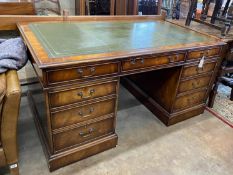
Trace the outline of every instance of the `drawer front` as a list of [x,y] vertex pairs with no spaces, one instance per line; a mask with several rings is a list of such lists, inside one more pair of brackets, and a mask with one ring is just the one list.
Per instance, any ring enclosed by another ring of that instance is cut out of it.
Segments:
[[195,106],[196,105],[198,105],[204,103],[206,92],[207,91],[200,91],[198,92],[197,92],[183,96],[178,97],[175,102],[174,107],[174,111],[176,111],[184,109]]
[[125,61],[122,62],[122,70],[125,71],[137,69],[150,67],[162,65],[177,62],[184,61],[185,55],[183,54],[173,54],[175,55],[167,56],[149,57],[140,57],[129,59]]
[[69,89],[58,92],[49,93],[50,106],[53,108],[53,107],[57,107],[66,105],[73,104],[79,102],[96,98],[109,95],[116,94],[117,84],[117,82],[107,82],[109,83],[104,83],[96,85],[92,85],[80,88]]
[[205,63],[202,69],[200,69],[199,70],[198,65],[190,66],[185,66],[182,73],[182,77],[188,77],[195,76],[201,74],[210,72],[214,71],[216,63],[217,62],[212,62],[210,63]]
[[48,80],[49,84],[54,83],[63,82],[67,81],[83,79],[87,78],[91,78],[109,75],[116,74],[119,72],[119,64],[117,63],[112,63],[108,64],[97,65],[81,67],[70,68],[58,70],[48,71]]
[[61,128],[64,127],[91,119],[95,118],[109,114],[111,114],[115,112],[115,103],[116,99],[109,99],[111,100],[107,100],[99,102],[86,105],[79,107],[68,109],[63,111],[57,112],[52,113],[52,119],[51,117],[52,124],[52,128],[55,129]]
[[196,89],[201,88],[208,87],[208,86],[210,82],[211,76],[209,75],[207,76],[205,76],[203,77],[190,80],[186,80],[181,82],[179,86],[178,93],[180,93]]
[[109,118],[104,120],[84,126],[67,131],[66,131],[59,133],[53,135],[54,145],[54,149],[57,151],[79,144],[86,142],[92,141],[93,140],[104,136],[110,134],[114,132],[114,118]]
[[208,49],[195,51],[189,52],[188,55],[187,59],[199,59],[203,57],[203,56],[208,57],[219,56],[220,50],[220,48],[211,48],[213,49]]

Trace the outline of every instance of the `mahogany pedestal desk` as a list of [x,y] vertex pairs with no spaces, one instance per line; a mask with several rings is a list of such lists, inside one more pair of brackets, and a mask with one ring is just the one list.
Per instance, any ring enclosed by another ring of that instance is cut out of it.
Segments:
[[50,172],[74,162],[117,146],[117,134],[115,133],[118,95],[120,76],[124,85],[167,126],[203,113],[206,102],[210,89],[216,76],[216,72],[221,62],[221,54],[225,44],[217,39],[173,24],[163,20],[162,16],[120,16],[118,17],[81,17],[71,18],[67,17],[67,21],[53,22],[19,22],[18,27],[31,55],[31,61],[40,82],[37,86],[32,88],[29,96],[35,116],[36,125],[40,135],[48,161]]

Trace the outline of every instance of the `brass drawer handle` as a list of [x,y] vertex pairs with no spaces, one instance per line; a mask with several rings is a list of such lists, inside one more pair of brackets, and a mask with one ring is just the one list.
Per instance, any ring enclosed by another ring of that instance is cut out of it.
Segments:
[[90,98],[94,95],[95,91],[95,89],[91,89],[89,92],[89,95],[85,97],[83,92],[78,92],[78,94],[76,94],[82,98],[80,99],[86,99]]
[[193,82],[192,85],[193,88],[196,88],[196,83]]
[[204,71],[204,67],[201,68],[197,67],[196,71],[198,72],[196,73],[200,73],[199,74],[203,72]]
[[93,76],[96,70],[95,67],[91,67],[90,70],[90,71]]
[[135,65],[137,62],[137,60],[140,60],[140,63],[143,64],[144,64],[144,58],[142,57],[138,57],[140,58],[133,58],[130,60],[130,64]]
[[179,55],[176,55],[175,57],[175,61],[179,61]]
[[176,56],[168,56],[170,64],[171,63],[175,63],[173,62],[179,61],[179,55],[174,55]]
[[207,56],[209,56],[210,52],[210,50],[208,50],[200,52],[200,57]]
[[144,58],[141,58],[141,63],[144,64]]
[[198,79],[196,82],[192,82],[192,86],[193,88],[197,88],[199,86],[200,82]]
[[200,57],[203,57],[205,53],[204,52],[203,50],[201,53],[200,51]]
[[91,67],[90,70],[90,74],[88,75],[84,75],[84,71],[83,68],[79,68],[77,71],[80,75],[82,78],[87,78],[95,75],[95,71],[96,71],[95,67]]
[[174,63],[175,62],[175,58],[173,56],[169,56],[168,58],[170,63]]
[[190,97],[192,98],[188,98],[187,101],[189,105],[193,104],[193,100],[194,101],[198,98],[196,97]]
[[134,65],[135,63],[136,65],[136,59],[134,58],[130,60],[130,64]]
[[86,118],[91,116],[94,111],[94,107],[90,107],[88,111],[88,114],[84,114],[83,110],[81,110],[80,109],[79,114],[82,118]]
[[78,134],[82,137],[85,138],[90,137],[95,130],[94,128],[90,128],[89,130],[85,132],[86,131],[82,131]]

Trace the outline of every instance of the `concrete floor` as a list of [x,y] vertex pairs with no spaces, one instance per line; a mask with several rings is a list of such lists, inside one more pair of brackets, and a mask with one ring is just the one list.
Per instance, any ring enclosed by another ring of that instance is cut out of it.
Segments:
[[202,115],[196,117],[185,121],[170,127],[165,126],[149,111],[142,105],[130,94],[123,88],[121,88],[119,107],[117,119],[117,133],[119,137],[119,142],[116,148],[97,155],[58,170],[52,173],[49,173],[46,162],[38,136],[36,132],[32,117],[26,97],[22,98],[19,127],[19,147],[20,153],[19,157],[20,171],[21,175],[45,175],[49,174],[54,175],[143,175],[141,174],[150,175],[233,175],[233,129],[228,126],[207,112]]

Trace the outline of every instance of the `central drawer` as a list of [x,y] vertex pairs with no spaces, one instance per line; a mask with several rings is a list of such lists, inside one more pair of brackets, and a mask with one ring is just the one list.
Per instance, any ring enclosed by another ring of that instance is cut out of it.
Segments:
[[52,128],[55,129],[61,128],[81,122],[96,118],[102,116],[109,114],[114,114],[115,110],[115,105],[116,99],[114,98],[112,99],[110,99],[98,102],[92,103],[87,104],[82,106],[69,108],[61,111],[52,112],[51,117]]
[[123,71],[127,71],[137,69],[141,69],[150,67],[163,65],[171,63],[180,62],[184,61],[185,57],[185,55],[184,53],[180,54],[182,53],[178,54],[176,54],[168,56],[158,56],[138,57],[129,59],[122,62],[122,69]]
[[50,106],[53,108],[76,103],[101,97],[109,95],[116,94],[117,88],[117,81],[113,82],[104,82],[100,84],[87,85],[83,87],[71,88],[53,92],[49,92],[49,96]]
[[66,131],[54,134],[53,135],[54,145],[54,149],[57,151],[67,148],[72,147],[76,145],[81,144],[87,142],[89,142],[107,135],[114,133],[114,117],[112,117],[100,121],[76,128]]

